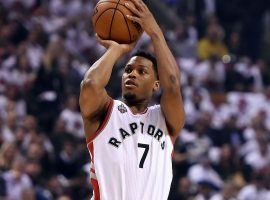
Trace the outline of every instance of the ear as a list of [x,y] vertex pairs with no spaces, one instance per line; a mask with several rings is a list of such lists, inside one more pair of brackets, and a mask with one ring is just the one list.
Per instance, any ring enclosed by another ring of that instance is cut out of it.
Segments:
[[159,81],[155,81],[154,85],[153,90],[154,93],[158,91],[160,87],[160,82]]

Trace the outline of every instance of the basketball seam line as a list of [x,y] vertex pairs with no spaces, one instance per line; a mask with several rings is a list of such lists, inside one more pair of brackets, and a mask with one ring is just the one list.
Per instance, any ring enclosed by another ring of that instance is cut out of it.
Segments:
[[98,17],[95,23],[95,27],[99,19],[103,14],[104,13],[109,10],[111,9],[115,9],[113,8],[109,8],[105,10],[98,16]]
[[[105,2],[101,2],[96,5],[98,5],[104,3],[108,3],[117,4],[117,2],[111,1],[103,1]],[[118,6],[116,8],[119,6],[119,5],[124,7],[127,8],[125,5],[126,4],[118,3]],[[119,9],[118,8],[118,10],[119,10]]]
[[97,4],[97,5],[105,3],[111,3],[120,5],[126,7],[124,4],[115,2],[113,1],[103,1],[105,2],[101,2]]
[[116,7],[114,8],[114,12],[112,18],[110,26],[109,37],[110,40],[111,38],[111,32],[113,20],[118,6],[120,0],[118,0]]
[[131,37],[130,28],[129,28],[127,20],[124,14],[121,10],[118,10],[123,16],[128,29],[130,41],[131,44]]

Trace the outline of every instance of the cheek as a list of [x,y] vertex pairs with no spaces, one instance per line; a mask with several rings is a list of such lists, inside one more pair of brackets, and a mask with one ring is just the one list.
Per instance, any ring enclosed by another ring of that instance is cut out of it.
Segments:
[[122,75],[121,79],[121,83],[123,86],[124,79],[127,77],[124,75]]
[[154,84],[151,80],[145,80],[141,85],[143,90],[152,91]]

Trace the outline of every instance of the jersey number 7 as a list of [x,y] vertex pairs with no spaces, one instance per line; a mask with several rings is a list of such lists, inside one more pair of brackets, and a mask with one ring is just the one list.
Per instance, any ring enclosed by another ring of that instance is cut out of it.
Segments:
[[145,149],[144,150],[144,152],[141,159],[139,164],[139,168],[143,168],[145,160],[147,156],[149,149],[149,145],[147,144],[138,143],[138,147],[141,148]]

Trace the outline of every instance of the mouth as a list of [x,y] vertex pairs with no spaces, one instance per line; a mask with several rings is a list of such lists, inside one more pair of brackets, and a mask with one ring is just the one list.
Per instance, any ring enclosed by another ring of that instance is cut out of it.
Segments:
[[130,79],[126,80],[124,85],[125,85],[126,88],[129,88],[138,87],[138,84],[134,81]]

